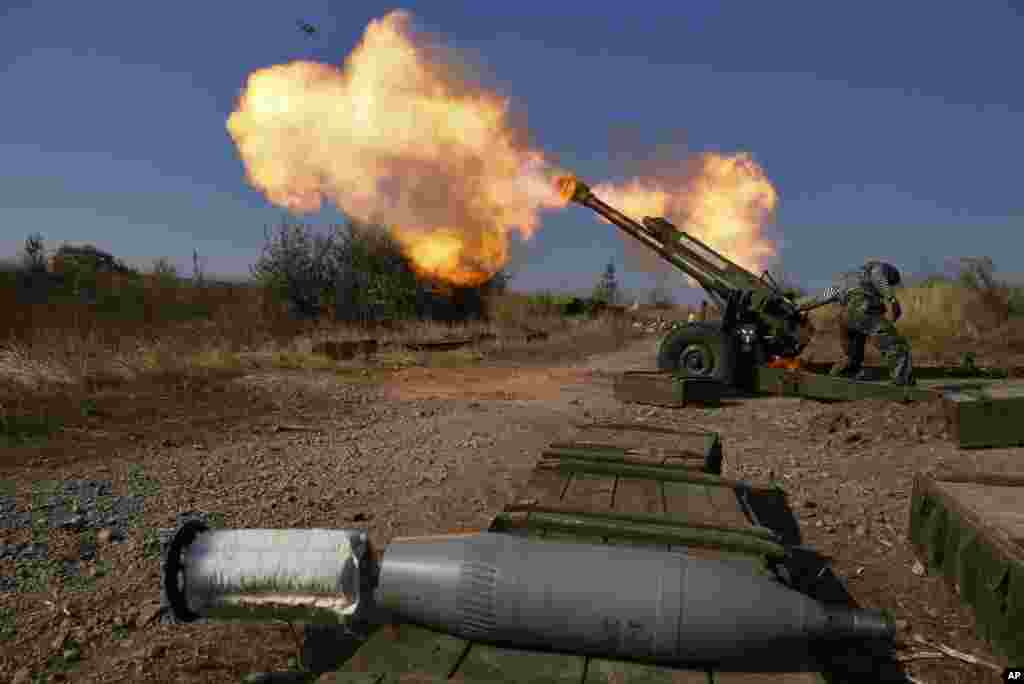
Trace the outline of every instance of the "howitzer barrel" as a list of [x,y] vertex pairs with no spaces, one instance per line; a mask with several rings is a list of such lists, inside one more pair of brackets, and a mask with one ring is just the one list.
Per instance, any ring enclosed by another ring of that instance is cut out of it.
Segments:
[[[741,657],[747,649],[828,637],[891,638],[894,627],[878,613],[826,606],[736,563],[691,558],[685,554],[637,548],[529,540],[505,534],[487,533],[393,540],[374,569],[362,533],[338,530],[265,530],[193,531],[177,534],[179,562],[170,570],[185,577],[172,609],[191,615],[267,620],[284,615],[296,621],[331,616],[342,622],[360,617],[418,624],[468,639],[509,645],[673,663],[722,661]],[[370,577],[377,581],[372,604],[358,589]],[[315,605],[332,597],[332,589],[341,601],[334,609]]]
[[591,209],[697,281],[722,306],[738,290],[762,290],[767,287],[763,281],[717,252],[690,234],[679,230],[666,220],[658,218],[644,218],[642,223],[630,218],[594,195],[589,186],[574,176],[561,176],[556,182],[557,189],[566,201],[571,201]]

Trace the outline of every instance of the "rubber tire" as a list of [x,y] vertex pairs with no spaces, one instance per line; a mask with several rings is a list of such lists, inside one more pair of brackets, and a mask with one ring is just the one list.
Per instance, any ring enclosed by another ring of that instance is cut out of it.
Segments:
[[[659,371],[674,373],[684,377],[710,378],[731,386],[735,380],[737,354],[733,340],[723,332],[718,325],[711,323],[689,323],[669,333],[662,342],[659,348],[657,363]],[[685,350],[693,345],[702,345],[711,358],[710,371],[703,373],[694,373],[682,366],[682,357]]]

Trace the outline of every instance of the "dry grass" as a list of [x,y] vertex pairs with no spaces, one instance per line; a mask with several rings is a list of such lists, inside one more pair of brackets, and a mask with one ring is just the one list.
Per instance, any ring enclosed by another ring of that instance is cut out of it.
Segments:
[[[89,305],[69,297],[30,302],[12,286],[0,289],[0,397],[51,396],[85,396],[108,387],[151,378],[187,381],[260,368],[326,370],[344,373],[367,367],[366,361],[335,361],[312,351],[318,342],[376,338],[381,348],[372,365],[376,369],[393,369],[417,365],[449,367],[476,363],[491,354],[515,353],[518,349],[574,345],[587,336],[610,336],[621,340],[629,331],[611,316],[590,320],[567,320],[550,307],[537,306],[537,299],[512,293],[490,299],[491,321],[451,325],[427,321],[400,321],[365,327],[293,321],[282,306],[259,288],[241,285],[192,286],[185,282],[172,286],[146,275],[141,288],[123,280],[100,283],[100,292],[108,296],[107,305]],[[483,337],[490,340],[451,351],[412,351],[403,346],[409,343]],[[547,340],[527,342],[527,333],[547,332]]]
[[[394,322],[370,327],[295,322],[281,305],[259,288],[243,285],[216,285],[197,288],[185,282],[173,287],[147,275],[141,288],[117,279],[100,284],[126,303],[121,309],[85,304],[68,298],[34,303],[19,298],[15,287],[0,287],[0,396],[53,393],[86,395],[101,388],[149,377],[194,379],[264,368],[348,371],[366,367],[365,361],[336,361],[312,352],[318,342],[376,338],[381,346],[374,367],[392,369],[417,365],[449,367],[476,363],[485,358],[554,358],[557,350],[595,348],[592,341],[618,345],[632,334],[628,318],[609,314],[595,319],[562,317],[559,298],[510,293],[489,300],[490,321],[452,325],[423,321]],[[973,289],[953,283],[941,282],[904,289],[900,296],[905,314],[897,326],[919,350],[935,350],[963,344],[1001,347],[1007,351],[1024,352],[1024,321],[1010,318],[1005,292]],[[483,337],[490,339],[452,351],[415,351],[404,348],[405,343]],[[821,308],[812,315],[822,337],[834,330],[838,307]],[[671,311],[642,311],[641,318],[685,318],[690,309],[677,307]],[[539,342],[528,335],[543,330],[548,336]]]
[[[67,297],[32,303],[11,286],[0,289],[0,384],[30,392],[89,390],[99,386],[130,380],[145,375],[202,374],[212,369],[221,369],[234,353],[257,346],[284,342],[302,330],[256,290],[240,286],[185,287],[166,288],[149,279],[129,297],[117,286],[105,292],[109,299],[97,307]],[[181,320],[188,312],[208,314],[204,319]]]

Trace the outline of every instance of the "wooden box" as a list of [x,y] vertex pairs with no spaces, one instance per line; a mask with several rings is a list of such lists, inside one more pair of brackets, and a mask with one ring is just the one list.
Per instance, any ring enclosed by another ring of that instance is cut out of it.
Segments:
[[1024,514],[1024,474],[965,473],[945,473],[930,477],[920,474],[916,477],[911,503],[909,538],[917,554],[928,567],[942,574],[964,602],[974,610],[981,637],[991,643],[994,650],[1013,662],[1024,662]]
[[617,377],[614,386],[614,395],[618,401],[667,407],[683,407],[691,404],[718,405],[726,387],[716,380],[700,378],[681,378],[668,373],[645,371],[633,371],[624,373]]
[[950,438],[962,448],[972,448],[1014,446],[1024,444],[1024,384],[1006,384],[948,393],[943,400],[946,419]]

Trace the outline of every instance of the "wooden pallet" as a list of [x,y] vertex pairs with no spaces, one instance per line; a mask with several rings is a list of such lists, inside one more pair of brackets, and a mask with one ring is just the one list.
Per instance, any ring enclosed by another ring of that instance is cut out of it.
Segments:
[[721,474],[723,455],[722,440],[718,432],[699,430],[683,430],[652,425],[640,422],[592,422],[576,424],[578,432],[572,441],[552,443],[542,456],[548,458],[564,456],[572,457],[585,450],[595,458],[626,459],[640,459],[650,464],[684,466],[712,474]]
[[[654,446],[615,458],[610,450],[595,449],[601,456],[581,452],[579,443],[552,445],[534,471],[525,491],[528,497],[509,506],[493,519],[489,531],[587,543],[643,545],[705,558],[731,559],[762,571],[766,558],[784,552],[776,533],[755,523],[737,490],[745,486],[706,472],[701,466],[711,450],[720,450],[719,438],[697,433],[683,436],[683,444],[700,443],[704,455],[667,455]],[[819,684],[825,681],[805,649],[790,655],[789,668],[771,672],[718,671],[699,668],[677,668],[575,655],[506,648],[470,641],[404,624],[378,630],[339,671],[320,680],[337,683],[434,682],[609,684],[758,684],[769,681],[784,684]],[[603,427],[590,426],[590,435]],[[688,451],[677,442],[677,452]]]
[[920,474],[916,477],[911,504],[910,540],[921,559],[928,567],[942,573],[964,602],[973,608],[981,636],[991,644],[994,650],[1013,662],[1024,662],[1024,473],[1014,475],[986,473],[944,473],[931,477]]
[[727,388],[721,383],[712,379],[698,378],[681,378],[672,374],[653,371],[629,371],[616,376],[613,390],[615,398],[623,402],[678,408],[690,405],[718,405]]

